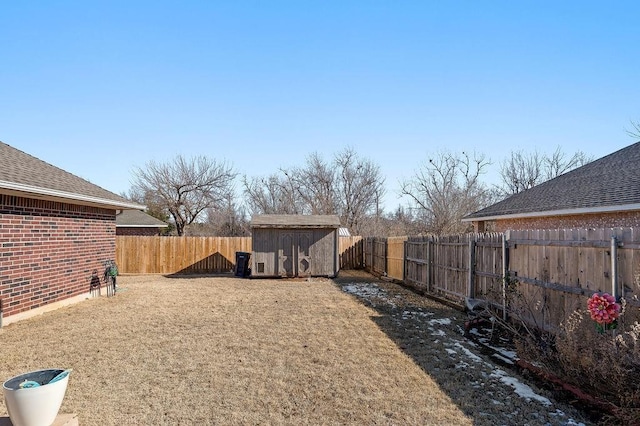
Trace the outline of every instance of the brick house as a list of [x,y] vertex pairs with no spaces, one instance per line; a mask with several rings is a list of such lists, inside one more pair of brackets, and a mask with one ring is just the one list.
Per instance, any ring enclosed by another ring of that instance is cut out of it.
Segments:
[[476,232],[534,229],[585,228],[640,227],[640,142],[638,142],[527,190],[514,195],[465,217],[463,222],[472,222]]
[[93,270],[103,271],[105,261],[115,259],[116,212],[123,209],[140,209],[144,208],[87,181],[10,146],[0,142],[0,303],[5,324],[85,299],[89,293],[89,280]]
[[133,236],[156,236],[161,234],[162,230],[168,228],[168,224],[140,210],[122,210],[116,214],[116,235]]

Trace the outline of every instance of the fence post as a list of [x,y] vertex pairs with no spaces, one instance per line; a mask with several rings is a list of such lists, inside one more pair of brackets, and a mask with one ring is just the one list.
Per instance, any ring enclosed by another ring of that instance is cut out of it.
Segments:
[[403,271],[402,282],[406,284],[405,281],[407,274],[407,246],[408,240],[403,241]]
[[506,321],[507,317],[507,307],[506,286],[509,275],[508,243],[507,242],[510,234],[508,230],[502,234],[502,290],[503,320]]
[[377,247],[376,241],[376,237],[372,237],[371,242],[371,257],[370,262],[371,266],[370,267],[370,271],[375,274],[377,265],[376,258],[376,245]]
[[363,256],[363,261],[364,261],[363,265],[365,270],[369,270],[367,269],[370,268],[370,258],[367,256],[370,256],[370,247],[369,247],[371,242],[369,237],[368,236],[364,243]]
[[470,234],[469,245],[469,263],[468,278],[467,293],[467,297],[474,298],[475,294],[474,287],[475,259],[475,236]]
[[610,252],[611,256],[611,286],[612,296],[617,299],[618,288],[617,275],[617,244],[617,240],[615,236],[611,236],[611,248]]
[[428,292],[432,292],[432,241],[431,237],[428,237],[427,240],[426,251],[427,249],[426,258],[427,263],[426,268],[426,283]]
[[370,267],[370,271],[371,273],[375,273],[377,264],[376,261],[376,237],[372,237],[371,242],[371,250]]
[[388,276],[389,268],[388,264],[389,260],[388,257],[388,238],[384,238],[384,276]]

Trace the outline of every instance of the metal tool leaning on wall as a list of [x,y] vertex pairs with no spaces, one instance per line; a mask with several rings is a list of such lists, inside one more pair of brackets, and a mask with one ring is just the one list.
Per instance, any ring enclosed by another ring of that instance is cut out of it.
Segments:
[[117,289],[117,284],[116,284],[118,272],[117,266],[114,260],[107,260],[105,264],[102,281],[99,278],[97,270],[94,270],[90,278],[90,296],[97,297],[101,295],[101,286],[103,282],[106,286],[107,296],[115,296]]

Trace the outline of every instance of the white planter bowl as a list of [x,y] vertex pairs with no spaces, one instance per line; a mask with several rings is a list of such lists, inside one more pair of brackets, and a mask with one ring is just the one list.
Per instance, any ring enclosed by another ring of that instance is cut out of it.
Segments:
[[[16,376],[4,382],[3,387],[5,402],[13,426],[50,426],[55,420],[64,398],[69,378],[69,372],[62,378],[49,384],[54,377],[66,371],[61,369],[47,369],[34,371]],[[39,386],[21,388],[20,384],[27,382],[36,382]]]

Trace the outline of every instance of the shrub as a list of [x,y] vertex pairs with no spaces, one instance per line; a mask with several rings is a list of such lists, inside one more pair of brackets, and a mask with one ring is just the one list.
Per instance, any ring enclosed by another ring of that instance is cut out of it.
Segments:
[[519,356],[599,399],[615,405],[615,419],[625,424],[640,424],[640,324],[635,318],[638,310],[627,308],[623,300],[620,309],[612,308],[616,313],[609,322],[594,322],[593,309],[580,309],[570,314],[555,332],[528,333],[519,336],[518,350]]

